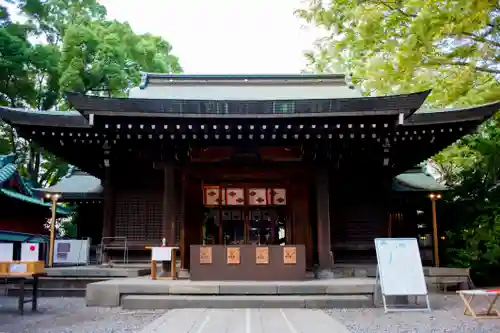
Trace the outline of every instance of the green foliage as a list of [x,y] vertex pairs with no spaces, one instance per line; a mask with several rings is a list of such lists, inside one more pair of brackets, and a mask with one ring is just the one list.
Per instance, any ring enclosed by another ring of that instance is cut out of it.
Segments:
[[353,74],[355,83],[361,86],[366,93],[408,92],[432,88],[433,92],[429,99],[430,104],[437,106],[479,104],[500,99],[500,83],[498,79],[500,72],[500,7],[496,1],[445,0],[441,1],[427,0],[328,0],[309,0],[307,8],[298,10],[299,17],[309,23],[324,29],[325,37],[317,41],[314,50],[306,54],[312,71],[327,72],[340,68]]
[[[23,18],[23,23],[13,21],[7,8],[0,5],[0,105],[41,110],[65,110],[69,107],[63,101],[63,92],[74,91],[110,96],[124,96],[131,87],[137,85],[140,80],[140,71],[165,72],[182,72],[178,58],[173,55],[171,45],[160,37],[148,34],[136,35],[128,24],[106,19],[106,8],[99,4],[97,0],[11,0],[7,1],[17,8]],[[18,155],[22,174],[43,186],[52,184],[67,172],[68,167],[65,162],[46,152],[34,143],[19,139],[11,128],[5,124],[0,124],[0,154],[6,154],[15,151]],[[33,43],[29,40],[40,40],[45,42]]]
[[69,25],[63,40],[62,58],[58,66],[62,74],[60,83],[63,90],[75,90],[85,93],[89,92],[104,93],[109,96],[125,94],[126,90],[139,84],[140,78],[139,71],[162,72],[180,72],[181,68],[177,58],[170,54],[171,48],[170,44],[158,37],[147,35],[136,35],[128,24],[115,21],[95,21],[85,24]]
[[58,230],[62,235],[75,238],[78,236],[77,225],[73,220],[74,219],[67,219],[61,223]]

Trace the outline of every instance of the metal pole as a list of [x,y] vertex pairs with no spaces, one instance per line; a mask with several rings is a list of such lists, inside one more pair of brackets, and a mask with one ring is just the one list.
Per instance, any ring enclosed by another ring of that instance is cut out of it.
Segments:
[[54,252],[55,234],[56,211],[58,196],[56,195],[52,195],[51,198],[52,202],[51,211],[52,211],[52,215],[50,223],[50,234],[49,253],[49,267],[53,267]]
[[433,233],[433,245],[434,263],[435,267],[439,267],[440,265],[439,258],[438,237],[437,223],[436,208],[436,198],[431,196],[432,212]]

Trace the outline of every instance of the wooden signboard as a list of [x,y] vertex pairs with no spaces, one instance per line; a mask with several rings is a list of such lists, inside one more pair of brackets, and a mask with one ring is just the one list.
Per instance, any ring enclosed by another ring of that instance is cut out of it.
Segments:
[[256,250],[256,264],[269,264],[269,248],[267,247],[257,247]]
[[32,262],[26,261],[27,262],[19,261],[10,261],[8,262],[0,262],[0,274],[12,274],[21,273],[36,274],[43,273],[45,268],[45,263],[42,261],[30,261]]
[[296,252],[296,247],[284,247],[283,250],[283,256],[284,264],[295,264],[297,263]]
[[227,264],[240,264],[240,248],[233,247],[229,247],[228,249],[227,247]]
[[200,264],[212,264],[212,248],[210,247],[200,247]]

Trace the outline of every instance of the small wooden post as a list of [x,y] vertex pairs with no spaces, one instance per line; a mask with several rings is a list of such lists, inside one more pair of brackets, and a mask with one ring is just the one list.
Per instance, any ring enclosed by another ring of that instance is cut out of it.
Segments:
[[157,262],[154,260],[152,260],[151,263],[151,278],[152,280],[156,280],[157,278]]
[[432,210],[432,214],[433,236],[433,247],[434,263],[435,267],[440,267],[439,253],[438,236],[437,221],[436,204],[436,200],[441,199],[441,195],[432,193],[429,196],[429,197],[431,201]]
[[171,279],[173,280],[177,279],[176,264],[176,262],[177,248],[172,248],[171,253]]
[[51,199],[51,210],[52,214],[50,222],[50,231],[49,252],[49,267],[53,267],[54,252],[55,240],[55,225],[56,221],[57,199],[58,201],[60,195],[58,194],[48,194],[47,197]]
[[388,237],[391,238],[392,236],[392,214],[393,213],[389,212],[388,223]]

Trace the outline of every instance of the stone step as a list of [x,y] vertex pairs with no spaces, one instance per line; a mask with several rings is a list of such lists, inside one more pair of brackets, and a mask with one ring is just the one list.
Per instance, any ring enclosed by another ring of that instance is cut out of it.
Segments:
[[[67,288],[39,288],[39,297],[85,297],[86,292],[86,288],[73,288],[69,289]],[[19,287],[10,287],[7,291],[7,296],[18,296],[20,292]],[[32,293],[32,286],[25,286],[25,295],[31,297]]]
[[110,278],[100,277],[44,277],[39,279],[39,288],[66,288],[70,289],[77,288],[81,288],[86,289],[87,284],[97,282],[108,280]]
[[168,309],[195,308],[210,308],[223,309],[246,308],[366,308],[373,307],[373,299],[369,296],[355,295],[342,296],[324,295],[297,296],[289,295],[284,296],[274,295],[246,295],[222,296],[218,295],[210,296],[178,295],[128,295],[122,297],[121,302],[122,308],[128,310],[145,310]]

